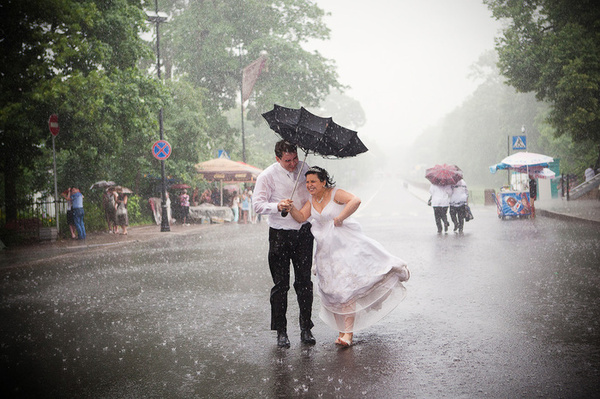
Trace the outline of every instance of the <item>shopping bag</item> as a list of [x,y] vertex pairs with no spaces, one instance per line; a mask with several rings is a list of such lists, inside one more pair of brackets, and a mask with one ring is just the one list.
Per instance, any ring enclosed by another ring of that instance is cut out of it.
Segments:
[[467,205],[465,205],[465,221],[467,221],[467,222],[473,219],[474,219],[474,217],[469,206]]

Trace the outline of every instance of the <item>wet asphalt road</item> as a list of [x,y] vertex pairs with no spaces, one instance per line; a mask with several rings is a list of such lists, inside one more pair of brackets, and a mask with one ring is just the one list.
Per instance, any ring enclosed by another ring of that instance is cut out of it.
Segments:
[[358,217],[366,233],[408,262],[412,275],[406,300],[378,325],[356,334],[354,347],[341,349],[332,344],[337,334],[318,320],[318,297],[314,305],[316,346],[301,346],[297,326],[297,306],[291,289],[288,314],[291,349],[277,349],[274,332],[269,331],[269,294],[271,283],[266,262],[267,224],[252,225],[219,225],[181,235],[166,234],[159,240],[77,251],[30,265],[0,269],[0,362],[2,397],[95,398],[251,398],[299,397],[316,398],[534,398],[579,398],[596,396],[600,372],[600,228],[550,219],[499,221],[493,207],[472,207],[476,219],[466,224],[464,235],[436,235],[432,209],[402,187],[373,186],[355,190],[364,199]]

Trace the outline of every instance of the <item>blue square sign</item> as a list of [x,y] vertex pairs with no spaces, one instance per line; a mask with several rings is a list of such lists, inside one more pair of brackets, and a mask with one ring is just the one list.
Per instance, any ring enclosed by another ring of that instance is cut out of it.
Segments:
[[526,150],[526,137],[527,136],[524,135],[520,136],[513,136],[512,139],[512,149],[515,150]]

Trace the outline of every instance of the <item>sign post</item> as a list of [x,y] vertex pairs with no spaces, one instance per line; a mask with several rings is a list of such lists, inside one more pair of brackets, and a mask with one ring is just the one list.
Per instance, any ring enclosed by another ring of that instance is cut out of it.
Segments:
[[165,167],[164,161],[171,155],[171,148],[170,144],[166,141],[162,139],[162,108],[160,111],[159,117],[161,129],[161,140],[155,142],[152,148],[152,152],[155,158],[161,161],[162,191],[161,195],[162,199],[162,203],[161,206],[162,210],[161,215],[161,232],[169,232],[170,230],[166,201]]
[[57,233],[60,233],[59,224],[59,202],[57,186],[57,171],[56,166],[55,143],[55,137],[59,134],[58,114],[52,114],[49,119],[48,123],[49,125],[49,129],[52,135],[53,157],[54,175],[55,203],[55,217],[56,223]]

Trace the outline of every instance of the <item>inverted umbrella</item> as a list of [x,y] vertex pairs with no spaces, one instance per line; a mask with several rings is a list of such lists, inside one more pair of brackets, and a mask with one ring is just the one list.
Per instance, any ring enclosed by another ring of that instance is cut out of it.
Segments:
[[90,188],[90,189],[99,188],[104,188],[116,185],[116,183],[112,181],[100,180],[102,181],[95,182]]
[[343,127],[334,122],[331,117],[325,118],[313,114],[304,108],[297,109],[287,108],[275,104],[273,110],[262,114],[272,130],[276,132],[285,140],[303,149],[306,154],[311,153],[330,158],[342,158],[355,156],[369,150],[358,137],[357,132]]
[[[343,127],[334,122],[331,117],[326,118],[315,115],[311,113],[303,107],[296,109],[284,107],[274,104],[273,110],[262,114],[272,130],[279,134],[284,140],[301,148],[305,153],[304,162],[309,152],[328,158],[342,158],[355,156],[369,150],[358,137],[357,132]],[[299,177],[298,173],[291,197],[295,192]],[[283,211],[281,216],[286,216],[287,212]]]
[[450,185],[456,184],[463,178],[463,174],[462,170],[455,165],[443,164],[439,164],[427,169],[425,176],[432,184],[445,186]]

